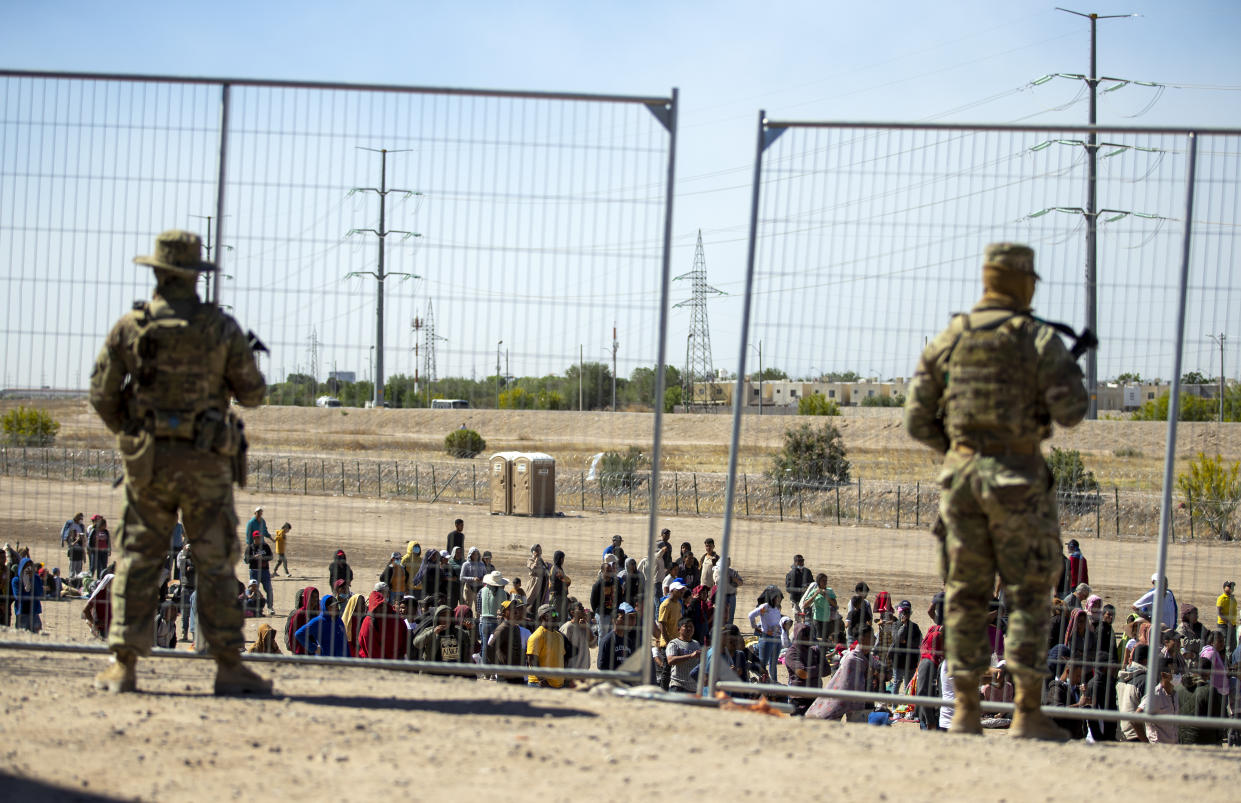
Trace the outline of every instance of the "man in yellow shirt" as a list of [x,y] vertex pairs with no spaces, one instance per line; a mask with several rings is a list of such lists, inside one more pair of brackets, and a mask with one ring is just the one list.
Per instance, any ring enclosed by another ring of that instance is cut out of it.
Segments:
[[[537,619],[538,626],[527,641],[527,666],[534,668],[538,667],[559,669],[564,667],[565,649],[564,637],[556,627],[553,607],[547,603],[538,608]],[[564,679],[559,677],[549,678],[531,674],[528,678],[528,685],[556,688],[564,687]]]
[[1223,593],[1217,598],[1217,624],[1225,634],[1226,660],[1231,660],[1231,656],[1237,645],[1238,616],[1238,604],[1234,595],[1235,581],[1228,580],[1223,583]]
[[682,600],[686,587],[680,580],[674,580],[669,586],[669,594],[659,605],[657,616],[657,628],[654,634],[655,644],[652,653],[658,672],[658,684],[667,691],[671,678],[671,667],[666,658],[666,649],[669,642],[677,637],[679,620],[684,616],[684,606]]
[[284,565],[286,576],[290,576],[286,555],[286,540],[291,527],[290,522],[285,522],[276,532],[273,540],[275,546],[276,560],[272,574],[278,575],[280,567]]

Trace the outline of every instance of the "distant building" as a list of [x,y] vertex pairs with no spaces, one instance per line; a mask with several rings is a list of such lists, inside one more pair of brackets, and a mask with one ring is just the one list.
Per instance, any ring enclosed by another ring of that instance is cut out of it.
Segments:
[[343,383],[353,383],[357,381],[355,371],[331,371],[328,375],[328,380],[333,381],[334,380]]

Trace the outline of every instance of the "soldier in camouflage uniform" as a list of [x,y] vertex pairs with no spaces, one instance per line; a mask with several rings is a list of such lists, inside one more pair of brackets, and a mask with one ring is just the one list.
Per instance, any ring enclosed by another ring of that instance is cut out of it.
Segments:
[[125,498],[119,534],[120,556],[112,589],[114,612],[108,638],[113,662],[95,678],[96,687],[113,692],[135,691],[135,658],[151,653],[159,580],[168,547],[168,537],[180,510],[197,573],[198,634],[217,661],[215,694],[270,693],[271,684],[240,664],[242,615],[237,603],[235,565],[240,554],[232,486],[235,480],[244,484],[245,441],[241,421],[230,409],[231,397],[248,407],[260,404],[266,388],[247,339],[235,320],[196,295],[197,273],[215,268],[201,259],[201,238],[189,232],[169,231],[157,236],[155,255],[136,257],[133,262],[154,267],[157,285],[151,302],[139,302],[113,327],[97,359],[91,379],[90,402],[117,440],[125,465]]
[[1052,586],[1060,568],[1061,548],[1053,483],[1039,446],[1051,434],[1052,423],[1072,427],[1084,417],[1088,402],[1079,367],[1053,328],[1031,316],[1030,306],[1037,278],[1030,247],[1002,242],[986,247],[983,272],[984,297],[968,314],[960,314],[924,349],[908,393],[904,424],[912,437],[944,455],[937,534],[940,538],[946,585],[946,648],[948,667],[958,691],[951,731],[981,734],[979,701],[975,691],[991,657],[984,630],[997,572],[1005,587],[1010,614],[1005,659],[1016,682],[1016,712],[1011,729],[1012,736],[1057,740],[1069,737],[1040,712]]

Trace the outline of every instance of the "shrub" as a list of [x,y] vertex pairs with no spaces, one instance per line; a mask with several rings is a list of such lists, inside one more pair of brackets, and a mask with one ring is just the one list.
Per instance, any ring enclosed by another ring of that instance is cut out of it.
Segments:
[[445,439],[445,449],[451,456],[459,458],[473,458],[486,448],[486,443],[480,434],[471,429],[461,428],[449,433]]
[[850,463],[840,430],[825,421],[819,428],[807,423],[786,429],[782,450],[774,456],[767,476],[783,488],[796,487],[829,487],[850,482]]
[[55,421],[47,411],[39,408],[28,408],[21,406],[5,414],[1,420],[7,442],[19,445],[38,446],[46,446],[52,444],[60,428],[59,422]]
[[840,416],[840,408],[837,402],[828,398],[822,394],[817,393],[803,396],[798,400],[798,415],[831,416]]
[[1197,458],[1189,464],[1187,471],[1177,475],[1177,486],[1186,497],[1191,516],[1196,520],[1206,523],[1216,537],[1222,540],[1232,540],[1231,531],[1232,520],[1241,502],[1241,460],[1226,464],[1219,455],[1208,457],[1200,452]]
[[637,447],[630,446],[625,453],[610,451],[603,453],[598,463],[597,470],[600,483],[605,490],[611,492],[620,492],[640,485],[644,478],[643,474],[650,461]]
[[905,402],[905,396],[899,393],[894,395],[881,396],[869,396],[862,398],[859,404],[863,407],[903,407]]
[[1079,451],[1052,447],[1051,452],[1047,459],[1048,467],[1052,474],[1060,507],[1076,514],[1080,514],[1092,509],[1100,502],[1097,496],[1098,484],[1092,471],[1086,469]]

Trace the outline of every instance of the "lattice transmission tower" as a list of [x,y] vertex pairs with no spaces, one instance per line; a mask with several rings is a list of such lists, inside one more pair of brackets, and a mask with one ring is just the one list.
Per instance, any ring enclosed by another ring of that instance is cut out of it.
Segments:
[[[431,387],[436,378],[436,343],[442,341],[447,343],[447,338],[436,334],[433,303],[428,299],[425,317],[420,318],[416,317],[411,321],[411,329],[415,334],[415,392],[425,388],[426,405],[430,406]],[[421,343],[417,338],[421,334]],[[419,374],[419,366],[421,370],[421,378]]]
[[705,254],[699,229],[693,263],[691,271],[675,278],[676,282],[688,278],[691,284],[691,298],[673,306],[691,308],[691,323],[686,342],[686,363],[683,378],[683,401],[686,407],[711,405],[717,401],[712,391],[715,378],[709,327],[707,301],[710,296],[726,294],[707,283]]

